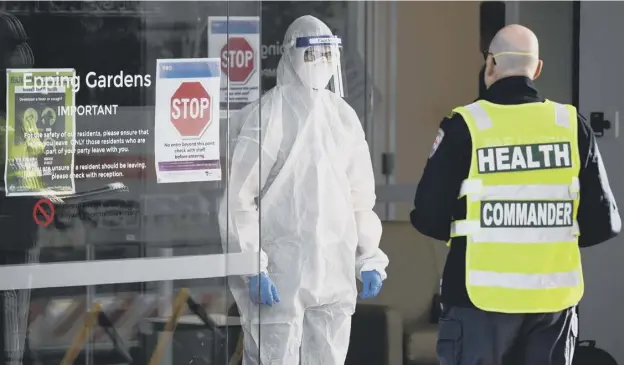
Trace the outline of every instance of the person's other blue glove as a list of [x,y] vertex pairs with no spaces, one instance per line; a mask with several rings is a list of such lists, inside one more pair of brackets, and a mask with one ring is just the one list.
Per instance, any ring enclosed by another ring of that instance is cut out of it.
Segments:
[[375,269],[370,271],[365,271],[361,273],[362,280],[363,284],[363,289],[359,296],[363,299],[367,299],[376,297],[379,294],[383,284],[381,276]]
[[281,302],[278,293],[277,288],[266,274],[262,273],[250,278],[249,283],[249,292],[251,301],[255,304],[262,304],[266,305],[271,306],[275,303]]

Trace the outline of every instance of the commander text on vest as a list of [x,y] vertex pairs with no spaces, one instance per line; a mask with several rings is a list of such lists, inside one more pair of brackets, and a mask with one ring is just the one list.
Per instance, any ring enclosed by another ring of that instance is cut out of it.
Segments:
[[441,297],[443,308],[439,322],[437,353],[441,364],[461,365],[505,365],[512,362],[522,365],[570,365],[577,329],[576,307],[584,293],[580,247],[592,246],[608,240],[621,230],[621,222],[592,131],[573,106],[545,100],[532,84],[543,68],[538,55],[538,40],[530,30],[518,25],[509,25],[499,31],[485,53],[484,82],[486,89],[475,102],[455,109],[441,123],[415,196],[414,208],[410,215],[412,225],[423,234],[448,243],[450,249],[442,276]]
[[[552,200],[522,201],[503,201],[494,200],[481,202],[481,227],[544,227],[573,226],[573,200],[558,201]],[[562,168],[572,168],[571,160],[570,143],[564,143],[533,144],[510,146],[486,147],[477,150],[478,169],[481,174],[487,173]]]

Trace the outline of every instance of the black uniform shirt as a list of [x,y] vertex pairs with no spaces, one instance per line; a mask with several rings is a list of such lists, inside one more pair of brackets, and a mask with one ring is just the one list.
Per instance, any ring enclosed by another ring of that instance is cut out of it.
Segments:
[[[412,225],[424,235],[443,241],[449,241],[451,221],[466,219],[466,199],[457,199],[461,184],[468,176],[472,153],[472,145],[470,133],[461,115],[455,113],[443,119],[440,125],[443,138],[437,138],[438,146],[427,162],[417,189],[414,203],[415,207],[410,216]],[[580,204],[577,217],[580,231],[579,243],[581,247],[588,247],[605,241],[615,236],[620,229],[620,219],[614,198],[607,183],[607,178],[592,130],[584,118],[578,115],[578,141],[581,163],[581,169],[579,174],[580,188]],[[457,237],[452,239],[443,274],[441,301],[447,305],[453,306],[472,307],[465,285],[465,263],[466,237]],[[522,77],[510,77],[495,82],[480,98],[496,104],[510,105],[544,101],[529,78]]]

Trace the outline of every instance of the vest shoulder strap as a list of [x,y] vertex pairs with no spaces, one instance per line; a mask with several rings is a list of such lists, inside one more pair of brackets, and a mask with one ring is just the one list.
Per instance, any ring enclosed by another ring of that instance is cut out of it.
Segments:
[[455,108],[454,112],[461,114],[465,118],[465,122],[470,122],[466,120],[467,114],[470,116],[479,130],[484,130],[490,128],[493,124],[492,120],[486,111],[483,105],[482,105],[477,101],[462,107]]
[[557,125],[566,128],[573,127],[576,125],[571,122],[577,120],[577,111],[575,107],[571,105],[563,104],[558,103],[547,100],[547,102],[553,104],[555,112],[555,120]]
[[[460,114],[465,118],[468,114],[472,119],[479,130],[484,130],[492,127],[493,123],[484,106],[478,100],[470,104],[453,109],[453,112]],[[577,118],[577,111],[575,107],[571,105],[557,103],[546,99],[545,103],[553,105],[555,116],[554,117],[556,125],[566,128],[573,127],[576,125],[572,124]]]

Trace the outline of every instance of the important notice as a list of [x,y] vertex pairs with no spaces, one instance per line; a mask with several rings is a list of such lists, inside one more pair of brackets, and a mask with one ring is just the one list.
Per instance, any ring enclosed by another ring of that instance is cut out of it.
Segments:
[[78,106],[59,106],[57,114],[60,116],[66,115],[70,116],[79,115],[95,115],[93,116],[102,115],[114,115],[117,113],[117,109],[118,105],[82,105]]

